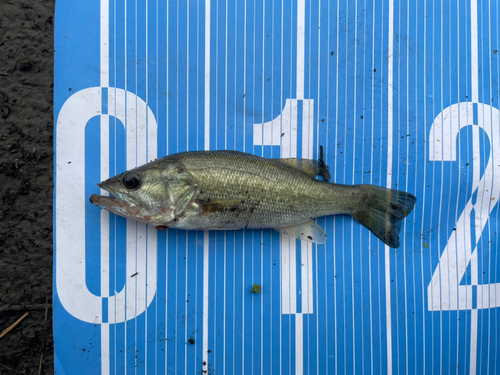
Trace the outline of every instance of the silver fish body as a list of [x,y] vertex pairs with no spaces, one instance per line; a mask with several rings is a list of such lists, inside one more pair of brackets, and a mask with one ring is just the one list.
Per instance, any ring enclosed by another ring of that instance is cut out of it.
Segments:
[[353,216],[389,246],[399,247],[399,232],[402,219],[410,213],[416,201],[415,197],[407,193],[370,185],[340,185],[314,179],[319,174],[329,177],[327,169],[323,162],[298,159],[269,159],[234,151],[206,151],[202,152],[188,152],[171,155],[126,172],[102,182],[99,186],[115,196],[111,197],[95,195],[91,196],[91,202],[119,215],[136,219],[153,225],[158,228],[207,229],[273,228],[281,232],[307,241],[322,243],[326,241],[326,234],[312,219],[325,215],[344,214]]

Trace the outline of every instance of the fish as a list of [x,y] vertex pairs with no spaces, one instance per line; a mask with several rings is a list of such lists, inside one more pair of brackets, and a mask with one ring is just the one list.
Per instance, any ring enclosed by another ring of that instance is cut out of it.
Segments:
[[294,158],[269,159],[237,151],[200,151],[184,152],[170,155],[114,176],[98,184],[101,189],[107,191],[109,195],[91,195],[90,202],[117,215],[137,220],[154,226],[159,230],[174,228],[189,230],[224,230],[272,228],[283,234],[313,243],[324,244],[327,239],[325,232],[313,219],[328,215],[349,215],[363,225],[388,246],[396,249],[400,244],[399,236],[402,220],[410,214],[417,200],[411,193],[368,184],[350,185],[331,183],[328,166],[323,162],[322,149],[318,160]]

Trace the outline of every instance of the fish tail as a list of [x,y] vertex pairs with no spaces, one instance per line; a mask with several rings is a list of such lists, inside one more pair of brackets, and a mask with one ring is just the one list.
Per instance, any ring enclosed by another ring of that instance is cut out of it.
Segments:
[[359,208],[353,215],[354,218],[366,227],[387,245],[393,248],[400,247],[399,234],[401,227],[402,221],[412,210],[416,202],[416,197],[411,194],[404,192],[371,185],[358,185],[366,194],[366,196]]

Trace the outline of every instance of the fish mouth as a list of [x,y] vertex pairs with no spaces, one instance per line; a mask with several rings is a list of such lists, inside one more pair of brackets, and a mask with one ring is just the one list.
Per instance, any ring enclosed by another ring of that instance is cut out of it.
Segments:
[[90,198],[90,202],[96,206],[108,209],[111,208],[126,208],[126,204],[121,200],[117,198],[110,196],[104,196],[96,194],[92,194]]
[[[140,209],[136,206],[122,199],[116,197],[100,195],[96,194],[92,194],[90,198],[90,203],[107,210],[120,216],[129,217],[127,216],[132,216],[132,217],[138,213]],[[101,184],[97,184],[100,188],[107,191],[111,194],[115,194],[112,190],[104,186],[102,182]]]
[[[110,208],[114,207],[119,208],[126,208],[123,206],[125,206],[123,201],[117,198],[110,195],[110,196],[99,195],[97,194],[92,194],[90,198],[90,203],[91,203],[99,207],[106,208]],[[108,189],[104,186],[103,187],[103,183],[98,183],[97,186],[113,195],[113,192]]]

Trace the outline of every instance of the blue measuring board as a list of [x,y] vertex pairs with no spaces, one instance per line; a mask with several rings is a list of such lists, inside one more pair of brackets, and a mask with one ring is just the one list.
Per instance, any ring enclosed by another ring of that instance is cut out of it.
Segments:
[[[384,1],[158,0],[93,0],[82,2],[59,0],[56,6],[54,119],[55,123],[54,307],[55,372],[63,374],[500,374],[499,350],[500,312],[499,210],[500,190],[500,48],[499,5],[493,1]],[[88,203],[91,193],[104,194],[96,184],[109,177],[161,157],[183,151],[229,149],[275,158],[317,158],[322,145],[334,182],[349,184],[372,184],[405,190],[417,196],[417,205],[402,226],[400,248],[390,249],[350,217],[323,217],[316,220],[329,236],[325,245],[308,244],[269,230],[212,231],[156,230],[141,223],[117,217]],[[250,293],[254,283],[261,285],[261,293]]]

